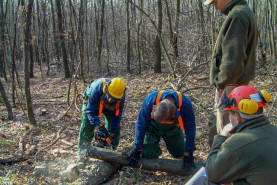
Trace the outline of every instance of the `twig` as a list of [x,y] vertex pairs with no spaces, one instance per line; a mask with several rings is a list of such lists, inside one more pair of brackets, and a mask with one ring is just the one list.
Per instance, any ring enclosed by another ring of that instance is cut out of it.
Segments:
[[207,61],[209,62],[202,63],[196,66],[189,70],[186,74],[182,74],[179,81],[177,82],[179,83],[175,86],[179,89],[182,82],[193,70],[203,65],[205,65],[209,63],[211,61]]
[[31,129],[24,134],[23,137],[22,136],[19,142],[19,148],[20,156],[23,156],[24,152],[24,144],[23,144],[26,137],[32,132],[36,131],[40,131],[41,130],[37,128],[35,129]]
[[50,144],[41,149],[42,150],[44,150],[52,146],[53,145],[60,139],[61,135],[61,133],[68,127],[64,127],[64,126],[58,131],[56,139]]
[[61,137],[61,133],[68,127],[66,126],[67,127],[64,126],[58,131],[56,139],[50,144],[44,147],[36,152],[35,157],[35,159],[37,155],[42,151],[50,147],[56,143],[60,138]]
[[199,86],[187,89],[182,92],[183,93],[188,91],[197,89],[202,88],[210,89],[214,88],[210,85],[205,85],[207,86]]

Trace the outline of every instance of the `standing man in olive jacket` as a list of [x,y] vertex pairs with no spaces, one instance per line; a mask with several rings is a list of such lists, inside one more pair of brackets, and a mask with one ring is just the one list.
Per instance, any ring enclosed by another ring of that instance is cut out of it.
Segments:
[[206,0],[205,5],[213,4],[217,10],[221,10],[222,13],[227,16],[218,35],[212,57],[210,73],[210,84],[216,88],[215,99],[215,107],[216,117],[213,111],[209,119],[209,125],[210,129],[209,134],[209,142],[211,146],[215,134],[221,132],[224,125],[228,123],[228,114],[224,113],[221,108],[217,108],[218,101],[222,95],[224,89],[228,84],[247,85],[255,78],[256,56],[256,50],[258,33],[256,19],[254,14],[247,4],[246,0]]
[[215,183],[219,183],[223,184],[232,183],[235,185],[270,185],[276,184],[277,180],[277,126],[270,123],[270,121],[263,113],[263,108],[271,99],[269,93],[264,90],[259,91],[252,87],[247,85],[243,85],[234,89],[226,99],[225,97],[225,109],[229,114],[230,123],[225,126],[221,134],[216,135],[209,155],[206,162],[206,171],[207,177],[203,177],[194,183],[198,185],[208,185]]

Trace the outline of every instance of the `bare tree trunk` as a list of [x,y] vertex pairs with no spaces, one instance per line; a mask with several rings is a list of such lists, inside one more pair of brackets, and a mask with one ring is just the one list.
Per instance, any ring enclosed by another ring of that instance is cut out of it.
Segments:
[[34,64],[33,49],[32,44],[30,44],[29,49],[30,63],[30,71],[29,76],[30,78],[34,78]]
[[159,36],[161,36],[162,28],[162,1],[160,0],[157,1],[158,7],[158,35],[156,36],[155,47],[155,60],[156,58],[154,65],[154,72],[156,73],[160,73],[162,72],[161,67],[161,46]]
[[[77,38],[75,36],[74,22],[76,25],[77,19],[75,10],[71,0],[69,0],[70,8],[73,15],[72,16],[70,19],[71,25],[71,39],[72,44],[71,44],[73,47],[71,57],[71,63],[72,61],[71,70],[71,74],[72,74],[70,78],[68,91],[67,96],[67,104],[69,107],[70,103],[70,94],[72,78],[74,77],[74,67],[76,55],[76,50],[78,43]],[[77,75],[76,73],[75,75]]]
[[[29,51],[30,63],[29,76],[30,78],[34,78],[34,56],[33,47],[33,43],[31,42],[29,46]],[[33,15],[32,17],[34,17]]]
[[126,8],[126,28],[127,36],[126,51],[126,55],[127,59],[126,57],[127,72],[129,72],[130,74],[131,70],[130,67],[130,63],[131,47],[131,43],[130,28],[130,22],[129,9],[129,5],[128,0],[126,0],[126,4],[125,2]]
[[[137,46],[138,62],[138,69],[139,67],[138,73],[141,74],[142,70],[142,66],[141,62],[142,58],[141,45],[140,37],[141,33],[141,27],[143,20],[143,15],[141,11],[140,14],[140,18],[138,26],[137,37]],[[139,5],[140,8],[143,9],[143,0],[140,0]]]
[[[205,48],[206,46],[206,39],[205,34],[206,36],[206,31],[204,21],[204,16],[202,3],[204,3],[200,0],[198,0],[198,5],[200,13],[200,25],[202,32],[202,45],[199,50],[201,50],[201,48]],[[199,59],[198,61],[200,62],[201,60]]]
[[24,76],[25,80],[25,89],[26,103],[28,116],[29,122],[31,125],[36,126],[36,121],[34,115],[32,104],[30,89],[29,69],[29,57],[28,52],[31,40],[32,39],[31,34],[31,28],[32,12],[33,4],[34,0],[29,0],[26,20],[25,35],[24,44],[25,66],[24,64],[25,70]]
[[110,58],[110,52],[109,47],[108,36],[106,26],[105,28],[105,36],[106,46],[107,52],[107,56],[108,60],[107,58],[106,68],[108,75],[110,75],[110,73],[111,75],[109,66]]
[[84,53],[84,30],[83,26],[84,18],[84,0],[81,0],[80,3],[79,16],[78,33],[77,32],[78,36],[77,37],[79,41],[79,56],[81,64],[80,69],[80,75],[82,79],[84,84],[85,84],[84,73],[83,69]]
[[[166,10],[167,14],[169,27],[170,43],[173,50],[174,46],[174,38],[173,34],[174,36],[172,25],[172,21],[170,11],[168,5],[168,1],[166,0],[165,1]],[[176,57],[174,57],[173,60],[174,63],[176,61]]]
[[47,27],[48,28],[46,16],[47,16],[46,11],[46,2],[42,1],[42,10],[43,14],[42,33],[42,38],[43,40],[41,48],[42,48],[42,52],[43,62],[46,64],[47,68],[47,73],[46,71],[47,76],[49,76],[50,70],[49,54],[48,49],[48,31]]
[[173,56],[174,60],[177,60],[178,54],[178,33],[179,27],[180,11],[180,0],[176,0],[176,9],[175,20],[175,24],[173,38]]
[[100,69],[100,73],[102,73],[102,60],[101,62],[102,58],[101,60],[102,54],[102,48],[103,38],[104,22],[105,5],[105,0],[101,0],[101,16],[100,29],[100,33],[98,43],[98,54],[97,56],[99,64]]
[[276,42],[274,29],[273,22],[274,24],[273,17],[273,9],[272,0],[269,0],[270,6],[270,20],[271,36],[271,40],[273,48],[273,57],[275,58],[277,57]]
[[61,1],[59,0],[55,0],[57,9],[58,21],[60,36],[60,40],[62,49],[63,57],[63,62],[64,68],[65,78],[70,78],[70,71],[68,65],[68,59],[65,43],[65,38],[63,26],[63,21],[61,9]]
[[13,114],[11,104],[10,104],[7,96],[6,95],[5,90],[2,84],[1,79],[0,77],[0,90],[1,96],[5,104],[8,114],[8,120],[13,120]]
[[115,19],[114,21],[115,18],[114,13],[115,15],[113,5],[113,0],[110,0],[111,4],[112,16],[113,29],[114,37],[113,41],[115,49],[117,48],[117,44],[116,39],[117,41],[117,36],[115,26]]
[[14,27],[14,31],[13,44],[11,44],[12,56],[12,69],[11,73],[12,77],[12,106],[15,107],[16,107],[15,98],[15,92],[16,88],[15,81],[15,76],[16,64],[15,66],[16,61],[15,57],[16,53],[16,46],[17,30],[17,25],[18,11],[20,4],[20,0],[18,0],[17,9],[16,7],[15,16],[14,15],[15,19],[13,22]]
[[60,61],[60,48],[58,42],[58,37],[56,29],[56,24],[55,13],[54,9],[53,0],[50,0],[51,6],[52,23],[52,28],[54,43],[55,50],[55,54],[57,58],[57,62],[59,65]]
[[7,7],[7,3],[9,2],[6,2],[6,9],[4,12],[3,1],[1,1],[0,4],[0,9],[1,7],[0,14],[0,40],[1,44],[0,57],[0,77],[4,77],[6,82],[8,80],[7,77],[7,75],[5,69],[5,61],[7,60],[6,53],[5,35],[7,34],[5,30],[6,21]]
[[154,21],[152,20],[154,19],[151,19],[150,15],[149,15],[143,10],[135,4],[130,0],[127,1],[131,4],[144,14],[150,21],[154,28],[158,34],[158,36],[160,40],[160,42],[164,51],[167,61],[172,72],[172,76],[173,74],[175,77],[175,72],[174,67],[170,58],[166,47],[162,39],[161,35],[160,35],[157,27]]
[[37,33],[37,39],[36,39],[37,41],[35,45],[35,47],[36,59],[40,69],[41,75],[42,80],[43,78],[43,74],[42,68],[41,55],[40,57],[41,50],[40,52],[39,48],[42,44],[41,28],[40,30],[41,26],[40,15],[39,3],[39,0],[36,0],[37,16],[37,28],[38,26]]
[[[99,33],[99,12],[97,8],[97,3],[98,2],[94,1],[94,9],[95,25],[95,35],[94,33],[95,37],[95,42],[96,48],[98,47]],[[98,60],[99,69],[100,68],[101,70],[101,62],[100,64]]]
[[[90,46],[92,45],[88,44],[92,41],[90,39],[86,39],[86,43],[85,41],[86,47],[86,53],[87,67],[86,65],[87,71],[87,76],[89,76],[90,70],[89,72],[89,67],[90,61],[89,63],[90,54],[89,56]],[[85,15],[86,15],[85,20],[86,30],[86,34],[90,33],[90,29],[89,31],[90,27],[87,25],[89,25],[88,22],[89,18],[88,20],[88,7],[87,9],[88,4],[86,0],[85,10],[86,8]],[[90,25],[92,25],[91,23]],[[92,29],[91,30],[92,32]]]

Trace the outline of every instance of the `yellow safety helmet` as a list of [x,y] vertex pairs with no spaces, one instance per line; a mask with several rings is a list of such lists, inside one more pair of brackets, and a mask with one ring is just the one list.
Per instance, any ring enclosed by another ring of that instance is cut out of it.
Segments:
[[120,78],[114,78],[110,81],[111,82],[107,84],[107,89],[106,87],[108,95],[114,99],[119,100],[121,100],[123,97],[125,93],[125,85],[124,81]]

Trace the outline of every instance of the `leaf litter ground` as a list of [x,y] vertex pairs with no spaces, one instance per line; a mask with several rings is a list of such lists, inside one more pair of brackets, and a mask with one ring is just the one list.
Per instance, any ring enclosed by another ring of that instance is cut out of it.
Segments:
[[[81,113],[74,107],[66,114],[64,118],[59,120],[58,118],[62,116],[68,107],[66,102],[69,80],[63,78],[57,73],[53,73],[50,77],[46,77],[42,81],[37,71],[35,78],[31,79],[31,90],[34,112],[40,128],[25,137],[23,142],[26,160],[12,165],[0,165],[0,182],[4,184],[12,183],[15,184],[62,184],[60,177],[60,172],[65,170],[67,166],[77,162],[77,146],[79,130],[81,123]],[[121,123],[121,142],[117,151],[122,151],[133,142],[135,122],[142,103],[149,93],[158,90],[172,90],[171,83],[177,84],[177,80],[170,80],[167,74],[152,74],[152,72],[146,72],[140,75],[128,74],[125,73],[108,76],[113,77],[120,76],[125,80],[127,87],[125,107]],[[192,101],[196,119],[197,129],[196,150],[194,153],[196,161],[206,161],[209,152],[208,137],[207,138],[208,129],[207,124],[209,115],[213,108],[214,96],[214,89],[208,86],[208,70],[205,71],[195,71],[184,80],[180,91],[185,91],[184,94]],[[15,118],[13,121],[4,120],[7,116],[6,110],[3,103],[0,103],[0,114],[1,118],[0,135],[0,159],[15,159],[19,154],[19,142],[26,132],[31,129],[26,116],[25,105],[18,105],[13,109]],[[179,176],[165,173],[165,172],[136,169],[129,167],[124,167],[107,180],[106,184],[180,184],[185,184],[190,177]],[[275,85],[271,83],[272,80],[265,75],[259,75],[251,85],[260,88],[270,89],[271,94],[273,99],[276,99],[276,90]],[[90,174],[92,170],[100,161],[91,159],[90,165],[80,171],[79,178],[72,182],[66,184],[80,184],[84,183],[83,179],[87,178]],[[47,174],[37,175],[35,172],[35,166],[48,165],[49,169]],[[82,94],[89,83],[83,84],[81,79],[77,79],[78,92]],[[276,111],[276,107],[269,107],[270,113],[267,113],[275,125]],[[163,153],[159,158],[172,158],[166,150],[164,142],[161,142]],[[11,83],[4,82],[6,92],[11,100]],[[62,127],[66,127],[57,142],[51,146],[48,146],[57,138],[57,134]],[[24,104],[21,91],[18,89],[19,96]],[[196,89],[188,91],[184,90],[196,87]],[[73,92],[71,91],[71,98],[70,103],[72,100]],[[42,110],[47,113],[42,114]]]

